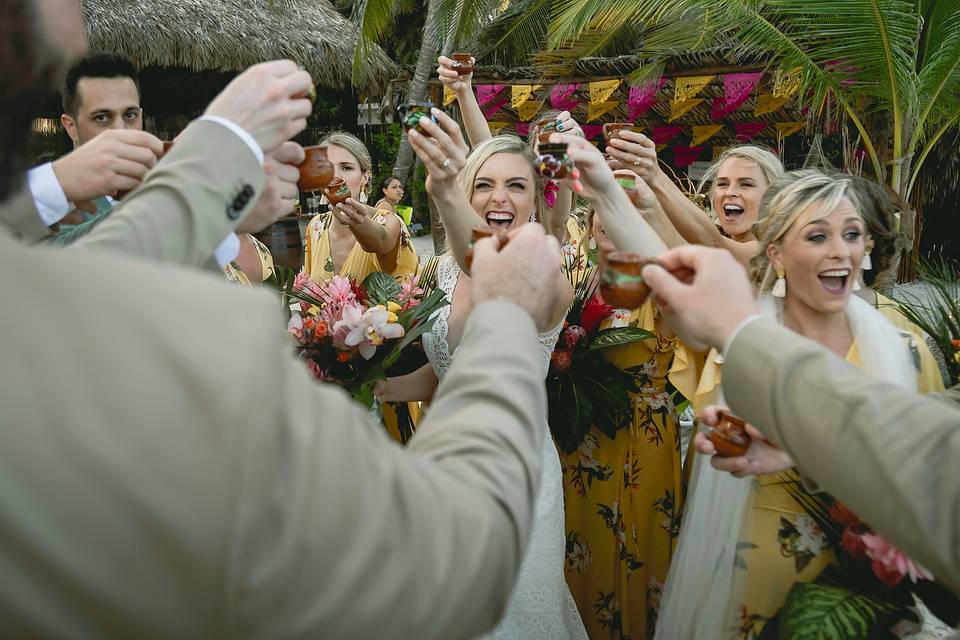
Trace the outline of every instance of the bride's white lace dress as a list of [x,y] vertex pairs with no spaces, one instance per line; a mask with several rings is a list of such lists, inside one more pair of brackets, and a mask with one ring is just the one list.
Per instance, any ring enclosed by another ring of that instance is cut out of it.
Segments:
[[[544,447],[540,489],[536,499],[533,529],[528,548],[520,569],[518,581],[503,618],[494,630],[483,638],[527,640],[588,639],[575,603],[566,584],[563,571],[565,548],[562,472],[559,457],[552,439],[548,436],[544,441]],[[451,309],[449,305],[440,310],[431,332],[424,335],[423,340],[426,353],[438,377],[442,378],[448,370],[455,353],[451,354],[447,343],[448,321]],[[439,262],[437,275],[438,285],[447,295],[447,300],[451,300],[461,269],[448,257]],[[562,324],[539,338],[544,359],[544,377],[547,372],[552,351],[562,328]]]

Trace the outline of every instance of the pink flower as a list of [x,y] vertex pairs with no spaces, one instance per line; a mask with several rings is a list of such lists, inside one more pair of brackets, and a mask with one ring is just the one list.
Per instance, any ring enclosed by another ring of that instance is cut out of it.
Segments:
[[342,307],[346,305],[355,303],[357,300],[349,280],[335,275],[331,280],[324,282],[321,287],[322,294],[324,301],[337,307]]
[[401,283],[401,292],[398,301],[400,304],[406,307],[405,303],[413,302],[415,298],[423,295],[424,290],[417,285],[418,278],[415,277],[408,282]]
[[861,536],[866,549],[866,555],[872,561],[871,566],[874,572],[883,583],[892,588],[896,586],[905,576],[909,576],[912,582],[916,583],[921,578],[932,581],[933,576],[927,569],[914,562],[901,551],[879,536],[872,534],[865,534]]
[[318,363],[310,359],[306,360],[308,369],[315,379],[320,380],[324,380],[325,373]]
[[401,325],[389,321],[390,313],[382,306],[378,305],[365,310],[356,306],[348,306],[344,308],[343,318],[334,325],[334,332],[345,326],[350,329],[344,341],[347,347],[357,347],[363,359],[370,359],[375,354],[376,350],[385,340],[402,337],[405,332]]
[[547,180],[543,189],[544,199],[545,203],[548,208],[553,208],[556,203],[559,189],[559,182],[555,180]]
[[303,341],[303,318],[298,314],[293,314],[289,320],[287,330],[292,335],[299,341]]
[[848,526],[843,532],[841,539],[841,546],[851,557],[854,561],[863,561],[866,557],[866,546],[863,540],[863,534],[859,527],[853,526]]

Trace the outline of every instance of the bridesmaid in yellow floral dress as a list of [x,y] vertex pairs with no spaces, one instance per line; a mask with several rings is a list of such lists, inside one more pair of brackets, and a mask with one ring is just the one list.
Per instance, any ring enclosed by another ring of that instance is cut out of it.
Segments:
[[308,225],[305,246],[304,270],[315,282],[335,276],[354,277],[359,283],[372,272],[381,271],[397,276],[413,276],[416,272],[418,261],[406,226],[397,214],[386,211],[379,211],[366,204],[367,192],[371,178],[371,158],[364,144],[358,138],[346,133],[338,132],[326,136],[319,145],[326,147],[329,160],[334,166],[336,176],[342,178],[351,192],[350,199],[327,212],[314,217]]
[[[397,277],[412,277],[417,273],[418,259],[406,226],[398,214],[370,207],[366,203],[371,177],[371,158],[364,144],[356,137],[342,131],[326,136],[319,144],[327,148],[328,159],[334,166],[336,176],[342,178],[350,190],[351,198],[337,208],[314,217],[308,225],[304,259],[304,271],[316,282],[336,276],[353,277],[360,284],[371,272],[382,271]],[[402,441],[401,430],[398,426],[398,413],[406,412],[413,423],[419,415],[419,404],[406,402],[403,407],[387,404],[383,405],[383,421],[389,434],[397,441]]]
[[[564,473],[567,548],[565,565],[567,581],[591,638],[635,639],[652,637],[661,593],[679,530],[682,503],[678,421],[671,397],[666,391],[666,376],[678,340],[663,324],[655,305],[649,301],[636,311],[615,310],[601,325],[601,329],[633,323],[656,334],[655,338],[607,349],[604,357],[618,368],[632,373],[641,392],[633,395],[633,416],[629,426],[618,431],[613,440],[592,425],[577,452],[561,455]],[[589,225],[597,246],[600,272],[604,268],[606,257],[614,248],[595,215]]]
[[[859,201],[848,180],[807,171],[787,173],[772,184],[763,205],[768,210],[759,235],[760,249],[753,261],[754,275],[760,284],[762,307],[790,328],[817,340],[859,368],[884,379],[926,393],[943,389],[936,362],[921,340],[906,339],[874,309],[851,293],[865,252],[865,226],[858,210]],[[718,508],[713,497],[704,506],[699,484],[692,486],[685,523],[675,573],[671,574],[668,594],[676,593],[677,602],[667,601],[659,637],[756,638],[783,607],[793,584],[813,582],[827,566],[838,562],[824,534],[795,496],[806,499],[818,491],[803,481],[795,468],[775,474],[756,476],[751,489],[747,480],[739,481],[747,514],[733,550],[728,550],[734,571],[725,585],[711,584],[702,565],[715,565],[692,546],[720,547],[722,543],[708,533],[697,531],[704,508]],[[723,359],[712,353],[707,357],[697,391],[687,390],[699,411],[718,400]],[[695,474],[699,483],[717,480],[708,464]],[[711,594],[723,596],[724,602],[703,603]],[[704,593],[691,593],[690,583],[703,585]],[[723,513],[736,513],[732,500]],[[697,560],[687,564],[687,553],[696,554]],[[728,593],[738,594],[726,601]]]

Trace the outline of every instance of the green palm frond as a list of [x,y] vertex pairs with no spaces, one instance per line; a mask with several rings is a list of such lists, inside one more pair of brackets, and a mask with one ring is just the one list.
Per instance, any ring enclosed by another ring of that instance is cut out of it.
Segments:
[[520,0],[511,3],[505,12],[497,16],[483,32],[477,48],[481,55],[495,63],[512,65],[525,63],[529,53],[541,49],[545,43],[547,30],[551,15],[552,0]]
[[[494,18],[496,9],[501,0],[431,0],[437,3],[436,9],[439,20],[440,42],[452,47],[458,47],[465,44],[484,26],[490,23]],[[442,51],[447,55],[451,51]]]
[[393,23],[394,11],[394,0],[356,0],[352,20],[357,26],[358,32],[357,43],[352,64],[352,74],[354,79],[360,78],[364,72],[364,66],[374,47],[382,41]]
[[[924,139],[924,129],[928,126],[937,126],[957,113],[960,99],[960,29],[956,28],[960,23],[960,1],[952,14],[941,16],[950,24],[955,25],[953,29],[932,28],[925,32],[926,54],[919,72],[916,90],[919,114],[915,133],[918,140]],[[942,39],[934,39],[934,35],[943,35]]]
[[682,23],[685,15],[688,11],[702,9],[704,5],[711,4],[702,0],[560,0],[555,3],[555,18],[551,23],[549,31],[549,46],[553,49],[567,47],[584,33],[593,30],[618,30],[628,25],[634,25],[638,27],[649,27],[667,21]]

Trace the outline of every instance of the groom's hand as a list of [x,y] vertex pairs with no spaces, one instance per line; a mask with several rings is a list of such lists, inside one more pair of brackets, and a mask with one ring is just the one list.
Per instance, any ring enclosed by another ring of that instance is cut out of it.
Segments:
[[541,224],[526,224],[512,234],[509,243],[499,252],[499,242],[496,237],[480,240],[475,244],[471,271],[472,285],[472,301],[475,306],[487,300],[502,298],[513,302],[528,312],[541,332],[547,330],[554,303],[555,287],[555,277],[559,262],[559,245],[554,237],[546,235]]

